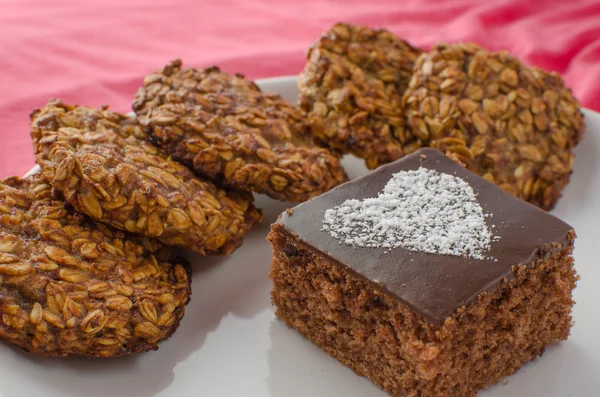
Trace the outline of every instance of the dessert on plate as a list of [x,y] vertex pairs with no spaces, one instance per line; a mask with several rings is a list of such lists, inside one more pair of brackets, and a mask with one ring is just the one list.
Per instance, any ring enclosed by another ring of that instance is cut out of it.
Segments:
[[[505,52],[491,53],[473,44],[439,44],[427,53],[385,30],[338,22],[308,50],[306,66],[298,81],[300,107],[288,103],[278,94],[265,92],[240,74],[230,75],[217,68],[184,68],[178,59],[146,77],[133,102],[134,116],[53,101],[31,114],[31,135],[40,172],[25,178],[11,177],[0,181],[0,340],[43,356],[115,357],[152,350],[176,331],[191,295],[189,266],[166,246],[182,247],[200,254],[232,254],[263,214],[253,205],[253,191],[287,202],[307,201],[282,214],[267,236],[273,252],[271,298],[279,318],[344,364],[395,396],[472,396],[541,355],[550,343],[567,339],[572,325],[573,290],[578,278],[573,266],[574,229],[543,210],[552,209],[568,182],[574,158],[572,150],[582,138],[583,120],[577,101],[558,75],[528,66]],[[339,158],[348,153],[363,159],[373,172],[350,183]]]
[[518,370],[522,364],[542,354],[550,343],[567,339],[571,326],[572,292],[577,280],[572,255],[575,233],[570,226],[544,211],[509,194],[497,186],[467,170],[435,149],[425,148],[283,213],[268,236],[274,256],[270,275],[274,284],[271,295],[277,316],[328,353],[394,396],[470,396]]

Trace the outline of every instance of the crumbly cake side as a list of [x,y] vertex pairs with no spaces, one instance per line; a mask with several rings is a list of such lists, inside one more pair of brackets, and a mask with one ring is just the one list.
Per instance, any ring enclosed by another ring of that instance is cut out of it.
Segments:
[[497,289],[479,294],[475,302],[460,308],[441,325],[433,325],[385,292],[384,287],[370,281],[304,243],[280,224],[274,224],[268,237],[274,254],[273,264],[270,274],[274,284],[271,296],[273,304],[277,307],[276,315],[324,350],[360,375],[365,376],[393,396],[475,396],[477,391],[497,382],[516,371],[525,363],[541,355],[550,343],[567,339],[572,323],[571,310],[574,303],[571,294],[578,278],[573,267],[572,255],[574,232],[569,233],[568,242],[563,245],[553,245],[545,255],[537,255],[529,265],[514,264],[512,280],[505,279]]

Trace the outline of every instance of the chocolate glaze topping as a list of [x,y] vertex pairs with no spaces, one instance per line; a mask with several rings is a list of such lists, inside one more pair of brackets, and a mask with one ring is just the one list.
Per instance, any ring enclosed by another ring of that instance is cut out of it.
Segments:
[[[459,308],[473,302],[479,293],[497,288],[505,278],[509,280],[513,277],[512,267],[546,256],[549,252],[570,242],[572,228],[557,218],[534,206],[505,192],[495,185],[470,172],[435,149],[425,148],[393,163],[383,166],[363,177],[344,184],[326,193],[283,213],[278,222],[301,240],[370,281],[378,288],[402,302],[431,323],[440,325]],[[321,229],[325,211],[341,204],[346,200],[352,198],[360,200],[377,196],[394,173],[404,170],[414,170],[423,167],[458,176],[471,185],[484,212],[493,215],[485,220],[499,238],[492,243],[487,259],[480,260],[448,255],[433,254],[411,251],[400,248],[393,249],[354,247],[342,243]]]

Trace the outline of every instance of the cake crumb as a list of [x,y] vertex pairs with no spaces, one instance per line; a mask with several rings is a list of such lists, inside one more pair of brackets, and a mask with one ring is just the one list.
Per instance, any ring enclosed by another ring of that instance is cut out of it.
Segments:
[[290,216],[292,216],[294,212],[293,208],[289,208],[284,211]]

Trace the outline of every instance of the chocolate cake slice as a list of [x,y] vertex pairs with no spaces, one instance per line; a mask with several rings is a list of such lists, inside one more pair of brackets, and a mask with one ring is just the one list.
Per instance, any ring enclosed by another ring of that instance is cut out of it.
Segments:
[[394,396],[470,396],[518,370],[522,364],[542,354],[550,343],[567,339],[571,327],[572,291],[578,278],[574,269],[572,256],[575,233],[571,227],[555,217],[507,193],[433,149],[423,149],[289,210],[273,225],[269,237],[274,257],[270,275],[274,284],[271,296],[278,317],[337,359]]

